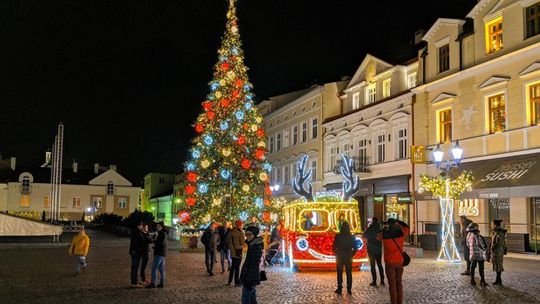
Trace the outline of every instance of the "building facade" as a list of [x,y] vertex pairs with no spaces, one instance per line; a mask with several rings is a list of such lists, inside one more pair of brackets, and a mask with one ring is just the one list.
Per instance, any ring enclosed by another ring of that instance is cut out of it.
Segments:
[[322,170],[323,158],[322,123],[326,118],[340,114],[341,108],[341,102],[338,97],[339,92],[345,87],[346,82],[333,82],[303,90],[273,97],[263,101],[258,106],[259,111],[265,118],[264,125],[268,138],[267,148],[268,152],[267,159],[272,165],[271,186],[280,185],[279,189],[274,191],[274,195],[289,201],[298,197],[293,191],[291,183],[296,174],[296,165],[303,155],[307,155],[309,158],[307,167],[311,170],[312,183],[314,191],[323,191],[323,175]]
[[359,175],[361,182],[360,191],[354,196],[358,201],[364,228],[373,215],[382,220],[393,217],[409,223],[412,219],[410,204],[413,185],[411,180],[412,172],[409,149],[411,143],[412,123],[412,107],[413,93],[409,90],[416,85],[418,62],[414,60],[395,66],[368,54],[364,59],[345,89],[341,92],[342,108],[340,115],[327,118],[323,124],[323,172],[324,186],[327,190],[342,189],[343,178],[339,171],[342,161],[342,154],[349,156],[353,160],[355,172]]
[[167,225],[171,225],[174,205],[173,199],[173,186],[175,183],[175,174],[168,174],[151,172],[145,175],[144,180],[143,210],[150,212],[153,214],[156,221],[164,221]]
[[[417,97],[414,106],[414,144],[433,149],[440,145],[441,150],[447,152],[459,139],[459,144],[464,150],[464,159],[461,164],[461,169],[471,169],[475,178],[472,192],[464,194],[456,210],[456,222],[458,214],[464,214],[479,224],[482,231],[487,233],[489,221],[500,218],[512,234],[520,234],[533,241],[537,240],[540,227],[540,108],[540,1],[509,1],[481,0],[469,13],[466,20],[439,19],[423,37],[426,45],[419,53],[419,80],[423,83],[412,90]],[[435,233],[439,228],[440,209],[437,202],[418,194],[418,211],[419,234]],[[426,173],[432,175],[437,173],[434,164],[416,165],[416,175]]]

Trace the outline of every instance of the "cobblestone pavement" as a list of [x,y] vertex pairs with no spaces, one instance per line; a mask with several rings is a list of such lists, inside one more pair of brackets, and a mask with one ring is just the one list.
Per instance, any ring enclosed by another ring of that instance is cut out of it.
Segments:
[[[129,269],[128,248],[129,240],[104,233],[90,231],[91,245],[86,273],[74,277],[74,259],[67,255],[67,248],[34,249],[30,247],[16,250],[8,249],[0,250],[0,303],[149,303],[240,303],[241,288],[226,286],[227,273],[208,277],[203,270],[203,253],[180,253],[171,249],[166,259],[167,283],[164,289],[129,289]],[[505,260],[504,287],[474,287],[469,285],[469,278],[460,275],[461,267],[457,265],[445,265],[436,263],[432,258],[419,258],[412,261],[405,271],[404,278],[405,303],[540,303],[540,295],[537,289],[540,278],[540,262],[511,259]],[[354,272],[353,296],[338,296],[333,293],[335,286],[335,274],[331,272],[303,272],[295,273],[283,268],[267,268],[269,280],[257,288],[259,303],[389,303],[387,287],[369,287],[370,272]],[[488,282],[495,280],[490,264],[486,264]]]

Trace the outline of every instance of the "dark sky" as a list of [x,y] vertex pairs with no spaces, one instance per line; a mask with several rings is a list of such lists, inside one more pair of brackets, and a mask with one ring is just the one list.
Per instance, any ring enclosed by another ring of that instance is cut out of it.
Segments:
[[[93,163],[116,164],[120,172],[136,184],[148,172],[177,172],[183,162],[193,134],[191,126],[200,110],[200,103],[207,94],[221,36],[224,30],[227,0],[123,1],[48,1],[2,0],[0,4],[0,151],[3,157],[16,156],[20,165],[41,164],[46,149],[52,144],[58,122],[65,122],[64,162],[70,163],[74,157],[84,167],[90,167]],[[408,44],[416,30],[429,28],[438,17],[463,18],[477,1],[470,0],[378,1],[343,0],[312,1],[304,0],[239,0],[238,17],[246,59],[257,100],[314,84],[338,80],[345,75],[352,75],[367,52],[388,60],[399,57],[395,53],[399,46]]]

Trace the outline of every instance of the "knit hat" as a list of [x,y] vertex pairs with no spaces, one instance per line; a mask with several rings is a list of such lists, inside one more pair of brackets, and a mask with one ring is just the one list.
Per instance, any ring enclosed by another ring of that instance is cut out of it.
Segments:
[[235,222],[235,226],[236,228],[241,229],[242,225],[243,227],[243,222],[240,220],[236,220]]
[[479,228],[478,224],[477,224],[473,222],[474,223],[470,223],[468,226],[467,230],[471,232],[474,231],[478,231],[479,229]]
[[246,230],[246,231],[250,231],[256,238],[258,236],[260,229],[258,227],[254,226],[249,226]]

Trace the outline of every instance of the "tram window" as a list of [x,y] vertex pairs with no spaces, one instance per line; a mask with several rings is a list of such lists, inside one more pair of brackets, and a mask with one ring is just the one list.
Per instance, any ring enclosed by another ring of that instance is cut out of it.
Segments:
[[302,230],[309,231],[327,231],[329,223],[328,222],[328,213],[323,210],[309,210],[307,211],[303,211],[301,215],[300,225]]

